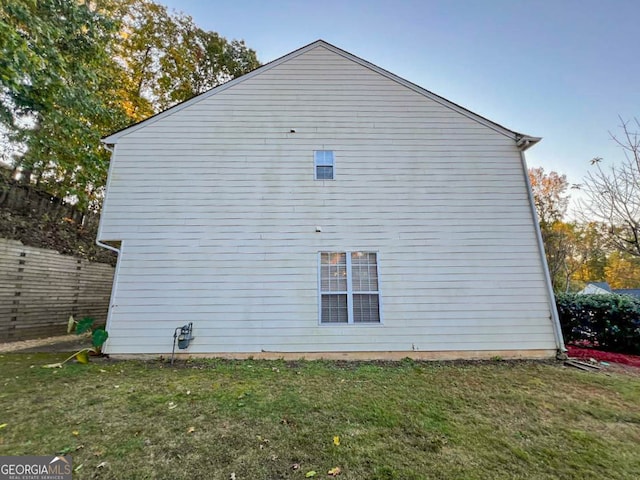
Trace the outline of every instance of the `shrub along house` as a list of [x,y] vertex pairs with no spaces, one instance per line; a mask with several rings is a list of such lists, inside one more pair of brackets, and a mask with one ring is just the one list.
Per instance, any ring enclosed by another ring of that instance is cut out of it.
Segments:
[[507,129],[330,44],[320,40],[103,140],[113,151],[98,240],[120,251],[107,327],[110,335],[105,349],[109,354],[170,353],[174,328],[192,321],[194,338],[187,353],[283,357],[400,358],[407,356],[430,358],[552,356],[563,346],[526,173],[523,151],[540,140]]

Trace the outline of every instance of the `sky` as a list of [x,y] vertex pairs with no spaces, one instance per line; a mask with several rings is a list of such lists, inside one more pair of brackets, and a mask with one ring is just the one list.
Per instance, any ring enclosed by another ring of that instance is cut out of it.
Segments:
[[525,153],[528,165],[565,174],[571,184],[581,183],[594,157],[603,157],[603,166],[622,161],[623,153],[611,138],[611,134],[619,134],[621,122],[640,118],[640,36],[637,25],[640,17],[640,0],[548,0],[530,1],[508,0],[348,0],[298,1],[268,0],[156,0],[172,9],[189,14],[200,28],[217,32],[228,39],[244,40],[257,54],[262,63],[269,62],[318,39],[322,39],[510,129],[544,139]]

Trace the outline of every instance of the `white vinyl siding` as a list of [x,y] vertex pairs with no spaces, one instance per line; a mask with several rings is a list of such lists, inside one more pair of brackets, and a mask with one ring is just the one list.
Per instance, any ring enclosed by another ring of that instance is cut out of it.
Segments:
[[[121,137],[116,144],[98,239],[123,241],[117,285],[110,311],[108,353],[170,353],[173,329],[192,320],[195,338],[188,352],[300,352],[453,350],[555,349],[549,304],[521,160],[513,139],[325,48],[320,46]],[[383,324],[319,326],[318,255],[322,251],[379,251]],[[316,181],[310,172],[312,151],[334,150],[339,174],[334,181]]]
[[362,323],[380,323],[380,304],[379,297],[377,252],[320,252],[319,284],[320,300],[320,324],[343,323],[347,324]]

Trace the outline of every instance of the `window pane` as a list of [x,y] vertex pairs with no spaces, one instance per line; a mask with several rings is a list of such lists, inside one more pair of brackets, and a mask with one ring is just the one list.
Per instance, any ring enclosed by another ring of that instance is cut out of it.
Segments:
[[321,255],[321,292],[347,292],[346,254],[339,252],[323,252]]
[[332,166],[334,161],[333,151],[315,151],[315,159],[316,165],[328,166]]
[[333,179],[333,166],[317,166],[316,169],[316,177],[318,180],[322,180]]
[[379,308],[379,300],[378,295],[354,294],[353,297],[353,317],[354,323],[380,323]]
[[347,295],[323,295],[321,297],[321,323],[348,323],[347,299]]
[[376,257],[376,253],[368,252],[354,252],[351,254],[352,270],[352,287],[353,291],[378,291],[378,281]]

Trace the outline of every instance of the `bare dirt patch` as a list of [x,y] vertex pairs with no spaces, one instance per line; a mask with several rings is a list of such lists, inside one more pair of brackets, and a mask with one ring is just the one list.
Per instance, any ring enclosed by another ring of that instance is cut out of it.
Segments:
[[72,352],[88,346],[91,342],[90,338],[85,335],[78,335],[72,334],[70,335],[58,336],[39,339],[35,339],[5,343],[0,343],[0,353],[16,352],[31,353],[43,353]]

